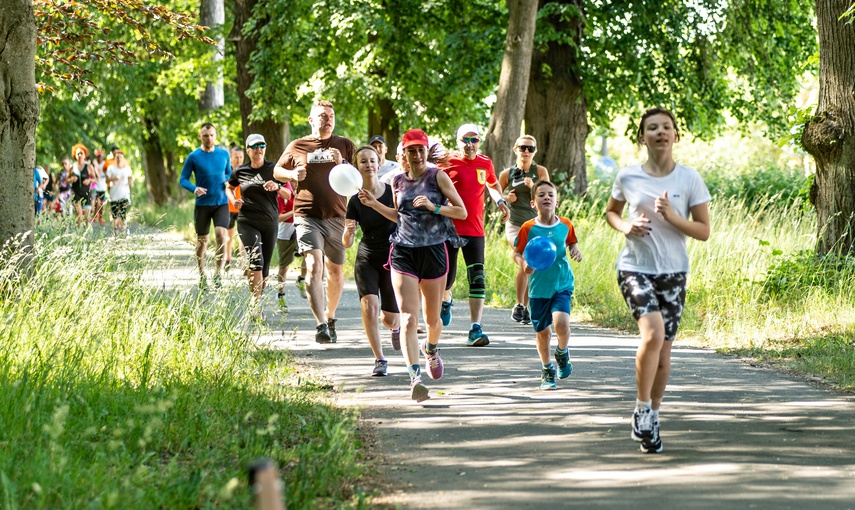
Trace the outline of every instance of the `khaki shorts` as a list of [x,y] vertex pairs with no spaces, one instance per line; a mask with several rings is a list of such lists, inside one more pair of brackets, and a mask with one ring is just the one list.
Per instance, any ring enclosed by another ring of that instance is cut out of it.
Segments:
[[514,225],[509,222],[505,222],[505,236],[508,241],[511,245],[514,245],[516,238],[521,227],[517,225]]
[[344,217],[339,217],[323,220],[305,217],[294,217],[299,253],[304,253],[311,250],[321,250],[326,258],[333,263],[341,265],[345,263],[345,249],[342,243],[342,236],[344,229]]
[[278,267],[281,268],[289,266],[293,262],[297,246],[297,239],[295,234],[289,239],[277,239],[278,259]]

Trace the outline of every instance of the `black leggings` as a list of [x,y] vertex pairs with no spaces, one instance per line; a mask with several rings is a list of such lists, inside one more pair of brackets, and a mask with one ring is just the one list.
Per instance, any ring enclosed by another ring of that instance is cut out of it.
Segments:
[[[486,292],[486,282],[484,270],[485,250],[485,238],[473,236],[460,236],[468,242],[461,248],[466,265],[470,298],[477,298],[484,299]],[[457,269],[458,249],[447,242],[449,262],[448,267],[448,273],[446,285],[446,290],[450,290],[453,286],[456,278]]]
[[239,220],[237,226],[238,233],[246,251],[249,261],[249,269],[252,271],[262,271],[262,275],[265,279],[269,274],[269,269],[277,239],[278,227],[277,223],[251,224],[243,220]]

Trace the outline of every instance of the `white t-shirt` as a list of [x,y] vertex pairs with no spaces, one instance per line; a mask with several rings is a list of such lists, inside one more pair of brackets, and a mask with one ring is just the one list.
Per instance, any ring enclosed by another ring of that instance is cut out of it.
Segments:
[[655,212],[655,200],[666,191],[673,210],[682,217],[688,219],[691,207],[711,201],[711,197],[707,187],[697,172],[677,164],[672,172],[667,176],[657,177],[645,173],[640,164],[620,169],[613,185],[611,196],[616,200],[626,202],[628,209],[627,221],[631,222],[642,214],[650,220],[651,233],[645,237],[626,236],[626,245],[619,255],[616,266],[618,270],[648,274],[669,274],[689,271],[689,260],[686,248],[686,235],[664,220],[660,214]]
[[108,169],[106,175],[111,179],[118,177],[118,180],[113,182],[113,184],[110,190],[110,201],[129,200],[130,202],[130,193],[129,178],[132,174],[130,166],[118,167],[111,165]]
[[98,169],[98,176],[95,187],[95,191],[102,192],[107,192],[108,188],[105,171],[104,162],[100,163],[97,160],[92,163]]
[[377,177],[379,178],[401,167],[396,161],[384,160],[384,163],[378,168]]

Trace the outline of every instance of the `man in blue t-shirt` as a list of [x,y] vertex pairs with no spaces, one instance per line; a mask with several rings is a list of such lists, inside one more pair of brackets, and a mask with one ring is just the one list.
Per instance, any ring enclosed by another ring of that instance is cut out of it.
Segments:
[[[180,186],[196,195],[194,214],[195,226],[197,236],[196,251],[197,264],[200,274],[200,287],[206,287],[205,258],[211,221],[213,221],[216,247],[214,281],[216,288],[221,286],[221,272],[224,258],[223,248],[227,233],[230,217],[227,197],[225,193],[225,184],[229,179],[232,172],[229,153],[225,150],[215,146],[216,130],[212,124],[206,123],[200,128],[199,137],[202,146],[194,151],[186,158],[180,177]],[[195,184],[190,181],[191,173],[194,177]]]

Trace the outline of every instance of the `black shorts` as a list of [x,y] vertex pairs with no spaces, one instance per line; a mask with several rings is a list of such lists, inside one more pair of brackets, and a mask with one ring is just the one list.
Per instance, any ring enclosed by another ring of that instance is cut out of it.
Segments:
[[130,205],[129,199],[121,199],[123,200],[114,201],[110,202],[110,206],[112,214],[114,218],[119,218],[125,220],[127,216],[127,211]]
[[264,278],[268,277],[270,264],[273,255],[277,240],[278,228],[278,224],[273,222],[269,223],[256,224],[252,224],[246,221],[240,221],[238,227],[238,233],[243,244],[249,260],[249,269],[252,271],[261,271]]
[[237,220],[238,215],[239,213],[230,211],[230,217],[229,221],[228,226],[227,228],[230,230],[234,228],[235,228]]
[[94,198],[103,202],[106,201],[107,195],[108,194],[104,191],[97,191],[97,190],[93,192],[94,194]]
[[213,221],[215,227],[228,228],[229,222],[229,216],[230,212],[227,204],[223,204],[218,206],[201,206],[197,205],[194,210],[194,219],[196,232],[197,236],[206,236],[209,234],[211,221]]
[[416,248],[394,245],[392,247],[389,259],[389,265],[392,271],[415,277],[418,281],[435,279],[445,277],[448,267],[448,254],[445,242],[440,244]]
[[633,316],[637,320],[650,313],[660,312],[664,323],[666,341],[674,341],[680,323],[686,296],[687,280],[686,273],[677,273],[654,275],[632,272],[618,271],[618,281],[620,290]]
[[387,312],[398,313],[399,311],[391,280],[391,272],[386,266],[389,259],[389,252],[382,253],[358,253],[355,260],[354,275],[358,292],[360,299],[367,295],[378,295],[380,299],[380,309]]
[[88,194],[84,195],[72,194],[72,203],[80,203],[84,208],[88,208],[91,204],[91,196]]

